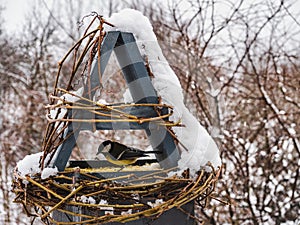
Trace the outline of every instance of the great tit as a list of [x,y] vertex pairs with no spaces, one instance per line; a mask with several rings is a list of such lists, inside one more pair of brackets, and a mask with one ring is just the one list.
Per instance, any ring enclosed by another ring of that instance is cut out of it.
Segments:
[[158,151],[146,151],[146,152],[136,148],[130,147],[127,146],[117,142],[109,141],[111,140],[107,140],[103,142],[103,143],[99,145],[97,155],[101,153],[102,153],[109,162],[114,164],[116,165],[123,166],[133,164],[141,157],[145,157],[152,153],[159,154],[162,152]]

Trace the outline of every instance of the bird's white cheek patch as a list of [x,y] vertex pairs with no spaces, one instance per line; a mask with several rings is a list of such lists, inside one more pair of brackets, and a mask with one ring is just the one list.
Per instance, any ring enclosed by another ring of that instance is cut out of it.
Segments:
[[103,152],[109,152],[109,151],[111,147],[111,145],[109,143],[108,145],[104,147]]

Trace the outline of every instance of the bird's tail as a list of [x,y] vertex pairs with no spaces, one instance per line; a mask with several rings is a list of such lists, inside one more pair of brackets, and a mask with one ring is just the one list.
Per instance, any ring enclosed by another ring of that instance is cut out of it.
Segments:
[[160,151],[145,151],[145,154],[150,154],[148,153],[153,154],[153,153],[156,154],[162,154],[162,152]]

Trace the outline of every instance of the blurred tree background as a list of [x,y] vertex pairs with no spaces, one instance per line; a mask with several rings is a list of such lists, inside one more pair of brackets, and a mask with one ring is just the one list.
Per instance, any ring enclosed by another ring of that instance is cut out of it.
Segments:
[[[181,81],[184,90],[185,100],[192,112],[207,129],[219,145],[223,164],[222,175],[215,192],[216,199],[211,199],[206,209],[197,205],[197,218],[205,224],[295,224],[300,218],[300,127],[300,10],[296,0],[234,0],[210,1],[198,0],[175,0],[162,3],[157,1],[130,0],[121,2],[113,0],[105,1],[51,1],[52,4],[42,1],[32,0],[29,11],[20,28],[13,35],[5,29],[6,19],[3,15],[4,4],[0,8],[0,60],[0,223],[5,225],[18,224],[30,224],[26,214],[16,205],[12,203],[14,197],[10,190],[13,169],[18,161],[28,154],[40,151],[46,123],[44,106],[48,103],[48,97],[52,90],[58,62],[69,48],[80,36],[83,31],[78,24],[85,15],[83,9],[88,5],[106,18],[125,7],[135,8],[141,11],[150,19],[165,56]],[[120,84],[111,80],[110,87],[118,91]]]

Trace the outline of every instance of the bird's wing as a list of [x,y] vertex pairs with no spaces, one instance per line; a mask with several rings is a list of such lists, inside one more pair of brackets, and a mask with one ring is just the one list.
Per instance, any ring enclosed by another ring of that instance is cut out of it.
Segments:
[[124,151],[120,153],[116,159],[119,160],[125,159],[123,158],[122,158],[125,153],[125,151]]
[[120,149],[126,149],[129,147],[125,145],[118,142],[112,142],[113,146],[113,148]]
[[129,148],[127,149],[125,150],[127,151],[123,151],[118,158],[118,160],[127,159],[132,159],[142,157],[149,156],[142,151],[136,151],[130,148]]

